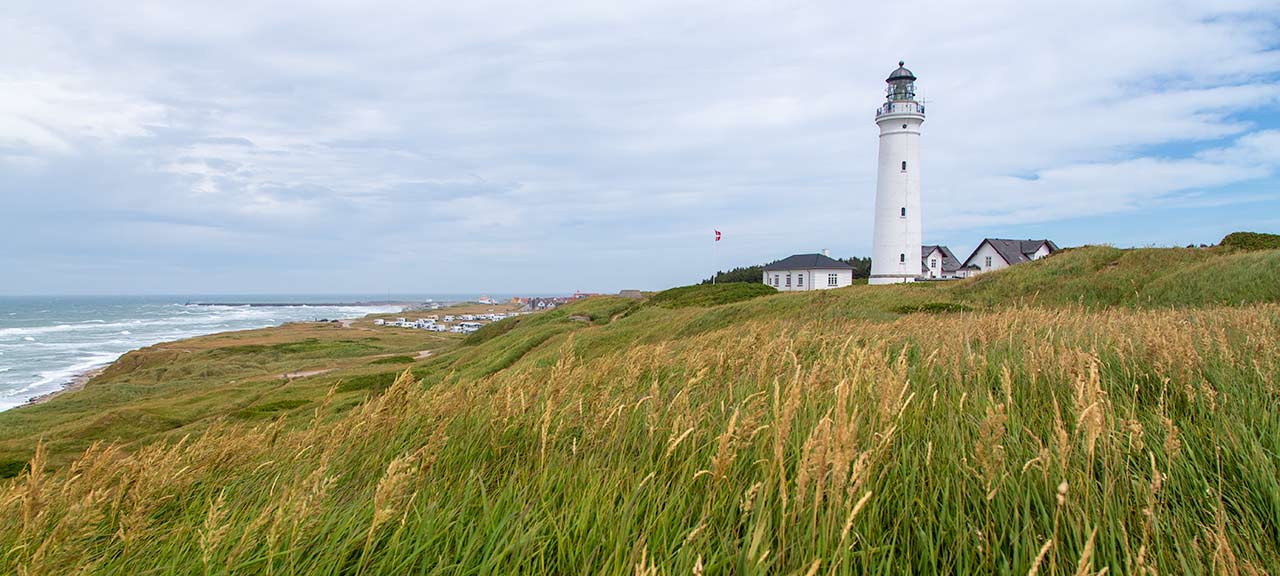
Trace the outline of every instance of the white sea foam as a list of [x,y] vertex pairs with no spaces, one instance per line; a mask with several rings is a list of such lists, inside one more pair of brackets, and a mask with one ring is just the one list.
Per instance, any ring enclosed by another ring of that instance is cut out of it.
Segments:
[[78,376],[88,371],[105,366],[117,359],[122,354],[100,353],[88,357],[63,368],[39,372],[37,381],[25,387],[10,393],[6,396],[25,396],[30,397],[55,391]]

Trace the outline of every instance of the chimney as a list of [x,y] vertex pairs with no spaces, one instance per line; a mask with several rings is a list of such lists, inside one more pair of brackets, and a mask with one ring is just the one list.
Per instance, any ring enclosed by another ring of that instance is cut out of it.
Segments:
[[824,257],[825,256],[829,257],[829,250],[825,248],[821,250]]

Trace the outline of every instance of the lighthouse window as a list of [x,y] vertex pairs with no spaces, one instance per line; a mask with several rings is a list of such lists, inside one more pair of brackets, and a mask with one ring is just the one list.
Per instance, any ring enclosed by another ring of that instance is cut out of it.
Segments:
[[906,171],[907,169],[907,163],[906,161],[902,161],[901,165],[901,169],[902,171]]
[[900,210],[900,215],[901,217],[905,217],[906,215],[906,208],[904,207],[903,206]]
[[905,263],[905,254],[900,254],[900,263]]
[[907,124],[903,124],[902,127],[903,129],[907,129],[908,125]]

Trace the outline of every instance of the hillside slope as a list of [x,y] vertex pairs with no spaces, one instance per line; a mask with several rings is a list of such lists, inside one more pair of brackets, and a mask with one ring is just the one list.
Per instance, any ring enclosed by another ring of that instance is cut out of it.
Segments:
[[[1097,571],[1183,573],[1274,571],[1280,566],[1280,421],[1280,332],[1279,251],[1131,250],[1090,247],[964,282],[768,295],[716,306],[667,307],[617,298],[595,298],[543,314],[502,321],[407,368],[393,386],[367,389],[358,403],[315,397],[268,420],[217,419],[189,437],[169,437],[128,447],[96,445],[71,464],[48,466],[43,451],[0,495],[0,570],[354,573],[782,573],[1057,572]],[[384,375],[399,367],[377,365],[366,369]]]

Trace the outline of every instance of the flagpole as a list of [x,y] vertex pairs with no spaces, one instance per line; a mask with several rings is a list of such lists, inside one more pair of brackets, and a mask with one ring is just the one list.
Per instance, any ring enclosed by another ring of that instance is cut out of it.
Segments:
[[718,230],[714,230],[713,247],[713,267],[712,265],[713,273],[713,286],[717,284],[718,276],[718,258],[718,244],[720,234]]

